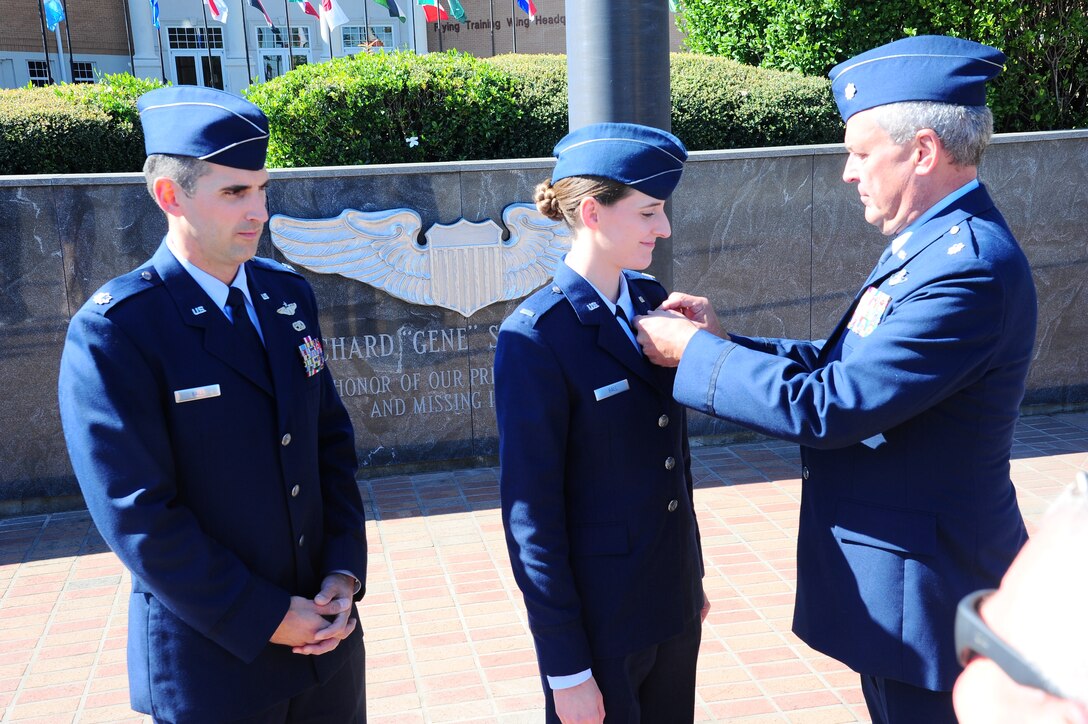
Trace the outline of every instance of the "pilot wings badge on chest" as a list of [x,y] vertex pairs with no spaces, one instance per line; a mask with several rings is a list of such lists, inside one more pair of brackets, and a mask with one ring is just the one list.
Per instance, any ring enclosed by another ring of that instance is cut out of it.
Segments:
[[407,208],[373,212],[345,209],[338,217],[327,219],[301,219],[275,214],[268,223],[273,243],[290,261],[314,272],[337,274],[366,283],[395,297],[414,304],[441,306],[468,317],[491,303],[523,297],[550,279],[560,258],[570,248],[571,234],[565,224],[544,218],[532,204],[518,203],[507,206],[502,219],[510,233],[508,241],[502,241],[503,229],[491,219],[475,223],[462,219],[452,224],[434,224],[424,235],[424,244],[417,241],[422,224],[419,214]]

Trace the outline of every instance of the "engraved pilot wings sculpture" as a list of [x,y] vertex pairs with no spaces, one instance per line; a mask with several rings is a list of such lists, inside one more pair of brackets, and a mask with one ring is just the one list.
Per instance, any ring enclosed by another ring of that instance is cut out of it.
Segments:
[[272,241],[288,260],[314,272],[337,274],[366,283],[410,303],[439,306],[459,312],[466,317],[493,303],[523,297],[550,279],[560,258],[570,247],[570,231],[565,224],[547,219],[529,203],[514,203],[505,208],[502,221],[510,231],[510,240],[502,241],[502,229],[491,219],[475,223],[462,219],[449,225],[435,224],[425,233],[426,245],[416,243],[422,224],[420,216],[409,208],[370,212],[346,209],[337,217],[326,219],[302,219],[274,214],[269,223]]

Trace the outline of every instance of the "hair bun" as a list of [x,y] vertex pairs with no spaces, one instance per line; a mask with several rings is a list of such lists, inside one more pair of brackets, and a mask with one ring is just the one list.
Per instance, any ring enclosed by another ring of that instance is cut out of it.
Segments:
[[534,194],[534,198],[538,211],[547,218],[557,221],[563,221],[564,219],[559,201],[550,180],[545,180],[537,185]]

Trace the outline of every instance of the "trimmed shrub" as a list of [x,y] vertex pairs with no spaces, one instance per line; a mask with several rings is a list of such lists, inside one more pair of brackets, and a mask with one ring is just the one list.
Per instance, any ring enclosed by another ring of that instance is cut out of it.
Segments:
[[143,140],[135,103],[140,94],[161,85],[159,81],[138,79],[126,74],[104,76],[99,84],[76,84],[0,91],[0,174],[87,173],[139,171],[145,158]]
[[523,114],[516,101],[517,84],[506,73],[473,57],[452,51],[421,56],[406,52],[362,54],[304,66],[264,84],[251,87],[245,94],[268,115],[271,127],[268,166],[285,167],[445,161],[510,157],[516,145],[516,131]]
[[556,142],[566,134],[568,129],[567,60],[565,55],[541,55],[505,54],[484,60],[513,77],[516,85],[516,103],[524,111],[517,130],[512,157],[528,158],[550,156]]
[[1018,0],[905,0],[895,3],[861,3],[848,0],[685,0],[677,23],[687,35],[686,45],[696,53],[724,56],[749,65],[823,76],[839,62],[871,48],[907,36],[929,34],[953,35],[1000,47],[1008,57],[1005,72],[990,84],[988,100],[995,117],[995,130],[1003,132],[1073,128],[1088,125],[1088,5],[1070,0],[1042,0],[1028,4]]

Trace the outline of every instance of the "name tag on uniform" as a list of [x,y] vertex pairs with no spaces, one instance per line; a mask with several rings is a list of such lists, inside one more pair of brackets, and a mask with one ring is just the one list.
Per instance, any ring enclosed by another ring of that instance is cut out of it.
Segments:
[[621,380],[594,390],[594,395],[597,401],[601,401],[607,398],[629,390],[630,387],[627,378]]
[[175,402],[179,404],[187,402],[217,397],[221,395],[220,385],[216,384],[203,386],[174,391]]

